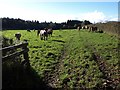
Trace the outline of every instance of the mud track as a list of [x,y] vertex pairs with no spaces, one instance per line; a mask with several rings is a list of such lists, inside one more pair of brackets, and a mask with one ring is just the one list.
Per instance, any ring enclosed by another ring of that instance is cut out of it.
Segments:
[[61,54],[58,60],[58,64],[57,62],[56,64],[53,71],[46,73],[45,74],[45,81],[47,85],[53,88],[64,88],[68,86],[66,85],[65,85],[61,87],[59,87],[60,80],[59,79],[60,73],[63,68],[64,63],[63,62],[67,55],[67,53],[66,53],[68,48],[67,47],[69,46],[66,46],[70,44],[70,43],[73,39],[72,37],[69,42],[64,43],[63,49],[61,50]]
[[58,63],[56,63],[56,64],[53,71],[45,73],[45,81],[47,84],[49,86],[53,88],[58,88],[59,77],[59,73],[63,64],[63,61],[66,55],[65,54],[65,46],[61,53],[61,56],[59,58]]
[[100,56],[100,55],[97,51],[95,47],[92,47],[92,45],[90,45],[90,43],[86,46],[93,51],[92,54],[93,59],[94,59],[98,66],[100,71],[103,73],[103,76],[105,80],[102,86],[100,87],[104,88],[108,89],[106,88],[112,89],[116,89],[119,83],[120,83],[120,78],[119,76],[120,74],[118,73],[117,77],[118,75],[118,78],[114,79],[110,76],[113,74],[113,73],[120,72],[120,70],[114,70],[114,67],[110,67],[109,69],[109,67],[107,63],[108,62],[104,62],[106,61],[101,57],[103,56]]

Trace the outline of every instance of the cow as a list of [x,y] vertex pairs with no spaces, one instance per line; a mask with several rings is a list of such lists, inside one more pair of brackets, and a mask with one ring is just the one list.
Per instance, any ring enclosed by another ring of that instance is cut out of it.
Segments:
[[42,41],[43,39],[46,40],[48,39],[48,34],[46,30],[40,30],[40,33],[39,34]]
[[30,29],[27,29],[28,32],[31,32]]
[[85,26],[82,26],[82,29],[85,29]]
[[99,33],[103,33],[103,30],[99,29],[96,31]]
[[91,26],[89,29],[89,31],[96,32],[97,32],[97,27],[95,26]]
[[21,34],[22,33],[18,32],[15,34],[16,40],[20,40]]
[[81,28],[81,26],[78,26],[77,29],[79,32]]
[[51,27],[50,29],[48,29],[46,30],[48,35],[48,36],[52,36],[53,31]]
[[87,26],[85,26],[85,29],[89,29],[89,27]]
[[39,36],[40,32],[40,30],[37,30],[37,36]]

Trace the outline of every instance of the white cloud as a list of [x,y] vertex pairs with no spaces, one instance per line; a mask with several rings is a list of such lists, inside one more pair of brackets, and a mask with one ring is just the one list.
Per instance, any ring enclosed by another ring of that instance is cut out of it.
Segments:
[[92,12],[82,13],[77,14],[79,15],[74,16],[75,18],[74,19],[80,20],[85,21],[83,20],[88,20],[93,23],[101,22],[112,21],[118,21],[118,20],[117,16],[118,18],[117,14],[116,17],[110,16],[105,15],[104,13],[96,10]]
[[89,12],[81,14],[79,17],[80,18],[83,20],[88,20],[93,23],[96,22],[94,23],[103,21],[107,20],[107,18],[103,12],[95,11],[91,12]]
[[118,18],[112,18],[108,21],[118,21]]
[[103,13],[102,12],[94,11],[95,12],[82,13],[75,15],[77,14],[70,14],[72,15],[68,14],[70,15],[66,14],[49,14],[43,15],[45,14],[41,15],[43,14],[39,15],[38,20],[42,21],[46,21],[44,20],[48,21],[59,22],[63,22],[69,20],[82,20],[80,21],[88,20],[93,23],[101,22],[110,21],[118,21],[118,18],[114,17],[107,16]]
[[[18,6],[20,5],[12,4],[12,2],[8,4],[6,1],[6,3],[2,2],[0,4],[0,10],[2,13],[1,12],[0,17],[5,17],[16,18],[20,18],[26,20],[37,20],[41,22],[47,21],[48,22],[52,21],[53,22],[64,22],[71,19],[72,20],[76,19],[79,20],[88,20],[93,23],[96,22],[101,22],[115,20],[115,21],[119,19],[115,18],[117,17],[107,16],[102,12],[98,11],[89,12],[85,13],[73,14],[66,14],[62,13],[64,14],[50,13],[46,12],[43,10],[36,10],[20,7]],[[13,1],[15,0],[10,0]]]

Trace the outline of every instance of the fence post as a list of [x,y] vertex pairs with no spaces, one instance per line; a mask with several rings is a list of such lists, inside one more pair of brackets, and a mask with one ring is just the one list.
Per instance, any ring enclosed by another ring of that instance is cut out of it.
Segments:
[[23,52],[23,56],[25,60],[21,63],[24,64],[22,65],[27,64],[27,66],[30,66],[29,58],[28,53],[29,49],[27,47],[28,43],[26,41],[25,44],[22,48],[25,52],[24,54]]

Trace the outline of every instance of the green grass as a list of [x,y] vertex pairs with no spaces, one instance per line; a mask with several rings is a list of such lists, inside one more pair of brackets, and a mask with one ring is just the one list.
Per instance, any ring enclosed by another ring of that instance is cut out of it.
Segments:
[[[22,34],[21,41],[25,39],[28,40],[29,46],[28,44],[29,50],[29,57],[30,63],[33,68],[38,74],[39,76],[44,78],[46,72],[50,72],[54,71],[54,67],[59,63],[62,62],[60,68],[59,77],[59,81],[57,82],[57,86],[60,87],[64,87],[62,86],[66,85],[71,88],[73,88],[78,87],[78,88],[82,87],[91,88],[96,87],[99,83],[100,85],[102,84],[104,80],[103,78],[103,74],[99,69],[97,64],[94,59],[92,55],[93,51],[93,47],[98,52],[103,59],[108,65],[107,65],[109,68],[117,70],[118,68],[118,58],[117,54],[118,52],[116,51],[118,43],[118,39],[114,36],[105,34],[106,33],[95,33],[89,32],[82,30],[79,32],[76,30],[66,30],[58,31],[60,30],[55,30],[52,37],[51,37],[46,41],[42,41],[41,42],[40,37],[37,37],[36,32],[28,32],[24,30],[9,30],[1,32],[6,36],[6,37],[15,39],[14,35],[16,32],[20,32]],[[62,53],[63,50],[64,52],[64,54],[62,59],[62,61],[60,57]],[[117,78],[117,76],[113,74],[112,76],[113,78]]]

